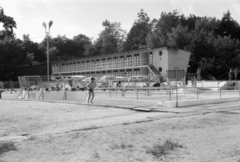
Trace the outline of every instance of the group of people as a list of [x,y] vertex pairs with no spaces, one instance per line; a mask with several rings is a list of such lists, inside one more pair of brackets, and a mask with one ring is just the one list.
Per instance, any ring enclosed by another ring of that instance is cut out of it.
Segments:
[[[237,78],[239,71],[238,67],[234,68],[230,68],[229,73],[228,71],[229,81],[233,80],[233,77],[236,81],[237,79]],[[197,74],[197,78],[195,79],[200,80],[201,80],[201,70],[202,69],[198,68],[196,74]]]
[[[16,94],[17,92],[14,88],[14,84],[12,80],[10,80],[9,87],[11,91],[10,93],[12,94],[13,90]],[[6,90],[2,89],[4,90],[0,90],[0,100],[2,97],[2,93]]]
[[228,75],[229,75],[229,80],[230,82],[233,78],[234,75],[235,79],[236,80],[237,80],[238,72],[239,74],[239,69],[238,68],[232,69],[234,68],[230,68]]

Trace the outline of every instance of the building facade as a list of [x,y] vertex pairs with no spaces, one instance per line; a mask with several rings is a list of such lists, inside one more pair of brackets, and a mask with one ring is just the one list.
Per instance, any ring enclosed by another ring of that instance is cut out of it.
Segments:
[[173,48],[163,47],[164,48],[144,49],[127,52],[118,53],[105,55],[91,56],[86,57],[78,59],[54,62],[52,65],[52,75],[56,76],[75,75],[81,75],[95,77],[100,77],[106,75],[110,75],[126,77],[132,76],[145,75],[145,76],[152,75],[165,77],[165,70],[173,70],[174,68],[183,69],[186,73],[190,57],[190,52]]

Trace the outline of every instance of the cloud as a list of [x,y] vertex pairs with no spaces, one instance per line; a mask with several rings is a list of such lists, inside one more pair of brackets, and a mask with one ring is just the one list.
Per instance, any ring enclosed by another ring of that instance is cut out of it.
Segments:
[[229,9],[230,9],[232,16],[240,25],[240,2],[239,4],[235,3],[231,5],[230,5]]
[[221,19],[223,15],[223,13],[225,13],[229,10],[236,21],[240,22],[240,1],[238,0],[169,0],[170,4],[173,8],[174,9],[178,9],[180,13],[182,13],[187,16],[190,14],[194,14],[197,16],[202,16],[215,17],[219,19]]

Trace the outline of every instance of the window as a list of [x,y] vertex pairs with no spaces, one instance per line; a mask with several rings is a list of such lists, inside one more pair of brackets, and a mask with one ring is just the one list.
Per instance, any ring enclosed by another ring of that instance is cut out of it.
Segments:
[[106,72],[104,70],[101,74],[101,76],[105,76],[106,74]]
[[125,76],[125,71],[124,70],[120,70],[120,76]]
[[116,76],[118,76],[118,71],[114,70],[116,71],[113,71],[113,75]]
[[80,62],[77,62],[77,69],[78,71],[81,70]]
[[112,62],[111,58],[108,58],[107,61],[107,67],[105,68],[112,68]]
[[86,70],[89,70],[90,69],[89,65],[90,65],[89,61],[86,61]]
[[127,65],[125,66],[129,67],[132,66],[132,56],[130,54],[128,57],[127,55],[127,59],[126,62],[127,60]]
[[128,78],[130,76],[132,76],[132,70],[130,69],[127,70],[127,74]]
[[139,54],[135,54],[133,60],[133,66],[139,66],[140,65],[140,61]]
[[118,63],[118,59],[119,58],[115,57],[112,59],[114,60],[113,65],[114,68],[117,68]]
[[98,58],[96,61],[96,67],[94,68],[99,69],[100,67],[100,60]]
[[102,59],[102,69],[105,69],[106,67],[106,60],[104,59]]
[[121,56],[120,59],[120,67],[124,67],[125,65],[125,61],[124,63],[125,59],[124,56]]
[[83,60],[81,63],[81,70],[85,70],[85,62]]
[[107,71],[107,75],[112,75],[112,72],[111,71]]
[[73,65],[72,70],[75,71],[76,71],[76,62],[74,62]]
[[95,61],[93,59],[91,62],[91,69],[95,69]]

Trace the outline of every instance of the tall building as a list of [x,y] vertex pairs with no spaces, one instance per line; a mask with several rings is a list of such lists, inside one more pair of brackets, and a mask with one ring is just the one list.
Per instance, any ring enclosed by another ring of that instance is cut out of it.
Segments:
[[130,76],[134,76],[143,75],[147,76],[152,75],[160,77],[165,78],[165,74],[166,70],[173,70],[174,68],[183,69],[186,73],[190,57],[190,52],[178,49],[163,47],[164,48],[144,49],[126,52],[105,55],[91,56],[83,57],[83,58],[54,62],[52,65],[52,75],[58,76],[67,75],[81,75],[95,77],[100,77],[105,75],[124,76],[122,77]]

